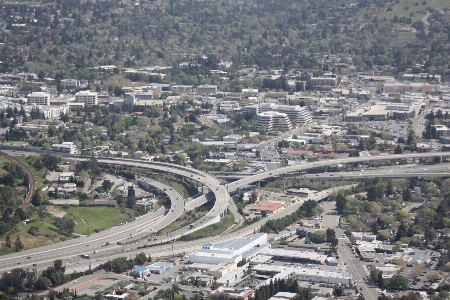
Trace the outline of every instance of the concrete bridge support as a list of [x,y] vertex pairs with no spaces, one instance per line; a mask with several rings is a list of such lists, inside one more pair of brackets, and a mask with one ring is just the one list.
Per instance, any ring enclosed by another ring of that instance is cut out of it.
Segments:
[[444,162],[443,161],[443,157],[441,156],[439,156],[440,160],[440,163]]

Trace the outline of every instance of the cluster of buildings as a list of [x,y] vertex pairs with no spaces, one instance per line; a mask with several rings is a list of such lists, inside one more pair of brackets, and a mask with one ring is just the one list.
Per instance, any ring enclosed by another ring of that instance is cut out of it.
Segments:
[[[216,278],[216,282],[231,286],[240,281],[240,278],[246,274],[245,270],[249,268],[255,271],[261,271],[261,274],[276,274],[262,279],[260,285],[270,284],[270,281],[276,279],[286,279],[293,275],[300,281],[305,282],[315,282],[334,285],[337,284],[348,285],[352,284],[352,277],[345,271],[338,271],[330,269],[329,267],[338,265],[337,260],[324,254],[320,254],[314,251],[294,249],[272,248],[266,233],[259,233],[236,239],[215,244],[204,244],[201,250],[190,255],[189,260],[189,269],[207,273],[202,276],[212,276]],[[271,243],[283,238],[293,237],[296,238],[295,232],[287,231],[270,239]]]

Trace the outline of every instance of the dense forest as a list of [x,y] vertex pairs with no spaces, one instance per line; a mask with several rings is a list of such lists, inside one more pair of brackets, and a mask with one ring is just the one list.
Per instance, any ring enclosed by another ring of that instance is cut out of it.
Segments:
[[[210,69],[218,69],[221,60],[234,62],[227,75],[231,81],[236,78],[238,65],[254,65],[262,69],[279,68],[290,68],[328,70],[328,64],[319,61],[318,57],[335,55],[339,58],[330,71],[338,72],[350,64],[360,71],[371,69],[375,66],[391,66],[394,73],[417,67],[436,71],[446,69],[449,53],[449,37],[448,8],[435,10],[434,0],[416,2],[407,0],[383,1],[360,0],[356,1],[297,0],[205,1],[182,1],[168,0],[159,2],[143,0],[137,5],[122,1],[77,1],[43,0],[41,4],[24,2],[5,3],[0,9],[0,17],[3,21],[3,30],[0,34],[0,42],[4,43],[0,50],[1,71],[18,70],[36,72],[40,78],[49,77],[57,78],[72,77],[88,80],[100,79],[102,74],[97,67],[103,65],[116,65],[115,73],[119,73],[122,67],[134,67],[154,65],[175,66],[182,61],[191,63],[182,70],[174,67],[163,79],[157,76],[145,79],[155,81],[176,82],[186,84],[216,83],[221,80],[219,76],[210,74]],[[415,32],[396,32],[398,27],[413,28]],[[426,20],[434,20],[429,26]],[[425,12],[429,14],[424,23]]]

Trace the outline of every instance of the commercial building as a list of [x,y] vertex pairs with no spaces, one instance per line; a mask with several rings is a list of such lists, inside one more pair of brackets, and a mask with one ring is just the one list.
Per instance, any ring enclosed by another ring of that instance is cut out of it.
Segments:
[[287,105],[277,105],[275,110],[278,112],[282,113],[286,113],[290,119],[292,124],[297,125],[304,125],[313,121],[311,115],[307,109],[298,105],[293,106]]
[[279,233],[274,236],[272,236],[269,240],[270,242],[274,242],[283,239],[288,238],[295,235],[296,237],[296,230],[287,230]]
[[338,266],[338,262],[336,258],[334,257],[328,257],[326,260],[326,264],[332,266]]
[[287,114],[291,122],[294,126],[302,124],[306,124],[312,122],[312,118],[310,112],[304,107],[297,105],[280,105],[272,103],[262,103],[260,104],[250,105],[246,106],[244,110],[244,114],[249,115],[260,114],[260,113],[273,111]]
[[173,267],[173,265],[172,263],[162,262],[158,262],[151,265],[147,266],[149,272],[156,274],[160,274],[164,273]]
[[397,274],[400,270],[398,266],[396,265],[391,264],[387,264],[383,266],[376,266],[376,267],[378,270],[383,272],[383,275],[389,275],[391,276]]
[[301,197],[309,197],[317,193],[317,191],[315,190],[311,190],[308,188],[301,188],[295,189],[297,188],[291,188],[286,191],[286,194]]
[[263,264],[258,264],[260,265],[255,265],[252,269],[256,271],[276,272],[282,274],[292,274],[297,277],[298,281],[304,281],[320,283],[339,284],[347,285],[351,284],[352,278],[350,274],[326,270],[322,270],[315,268],[291,267],[284,266]]
[[206,271],[207,273],[208,274],[217,278],[220,278],[226,275],[231,272],[237,268],[237,263],[231,263],[223,262],[221,263],[215,264],[197,263],[193,263],[189,265],[189,269],[191,270]]
[[230,167],[233,165],[234,161],[235,160],[227,159],[205,159],[204,162],[210,165],[216,166],[219,167]]
[[286,203],[274,202],[264,202],[254,206],[249,210],[253,211],[257,211],[261,212],[263,211],[269,214],[273,214],[278,212],[284,208],[285,204]]
[[63,79],[62,78],[61,83],[64,83],[65,87],[68,89],[76,88],[80,86],[80,82],[78,80],[74,79]]
[[311,81],[314,86],[336,86],[337,84],[337,78],[335,77],[311,77]]
[[217,92],[217,85],[211,85],[205,84],[207,85],[201,85],[197,86],[196,90],[198,94],[216,94]]
[[31,104],[46,106],[49,106],[50,104],[50,95],[49,93],[41,92],[34,92],[27,95],[28,102],[26,103]]
[[75,94],[75,101],[77,102],[84,103],[87,105],[98,105],[98,93],[90,91],[80,91]]
[[243,255],[251,251],[256,248],[265,246],[267,243],[267,233],[260,233],[219,243],[213,245],[208,243],[203,245],[202,250],[194,253],[190,257],[190,262],[195,263],[218,264],[223,262],[232,263],[236,263],[242,260]]
[[385,83],[381,85],[381,89],[380,89],[382,93],[398,93],[402,94],[408,92],[415,92],[428,93],[432,91],[434,86],[427,83],[410,83],[406,84],[396,83]]
[[441,138],[441,137],[445,138],[446,137],[450,137],[450,130],[447,126],[443,125],[434,125],[436,131],[437,137],[437,138]]
[[222,101],[220,105],[220,111],[224,113],[239,111],[241,110],[241,108],[238,101]]
[[252,289],[247,287],[243,288],[239,288],[231,287],[220,286],[216,291],[216,293],[222,293],[226,295],[228,299],[239,299],[248,300],[249,298],[253,298],[255,291]]
[[134,274],[137,276],[145,276],[149,274],[150,272],[148,267],[146,266],[142,266],[140,267],[136,267],[134,271]]
[[287,114],[273,111],[264,112],[259,114],[258,115],[256,126],[259,130],[265,128],[269,132],[282,130],[287,131],[292,129],[293,127],[289,118]]
[[290,300],[294,299],[297,295],[296,293],[284,292],[279,292],[272,297],[268,299],[271,300]]
[[76,174],[73,172],[65,172],[61,173],[58,177],[58,182],[63,183],[69,182],[71,177],[72,177]]
[[77,153],[77,149],[76,145],[72,142],[64,142],[61,144],[53,144],[51,147],[53,151],[66,152],[66,153],[75,154]]
[[290,250],[279,248],[265,248],[261,253],[261,255],[271,256],[273,258],[280,260],[296,261],[297,262],[316,264],[324,264],[327,258],[327,255],[322,255],[312,251],[302,251]]
[[420,73],[416,74],[404,74],[401,78],[405,81],[414,81],[418,80],[422,81],[426,80],[427,81],[431,81],[440,82],[441,80],[441,75],[431,75],[427,73]]
[[370,242],[376,241],[376,235],[370,233],[360,232],[351,232],[352,237],[356,240]]
[[181,94],[186,94],[193,93],[194,91],[194,89],[192,85],[172,85],[171,89],[173,90],[171,91]]

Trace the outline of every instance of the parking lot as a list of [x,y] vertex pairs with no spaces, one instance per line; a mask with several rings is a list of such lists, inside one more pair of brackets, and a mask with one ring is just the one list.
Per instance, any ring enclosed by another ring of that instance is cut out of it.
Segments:
[[[401,258],[407,261],[406,267],[399,273],[409,279],[410,285],[412,289],[426,289],[430,285],[429,280],[427,276],[430,272],[435,270],[438,261],[440,256],[440,253],[436,251],[421,249],[413,248],[408,248],[403,252],[399,252],[391,254],[377,253],[375,255],[377,259],[377,262],[371,264],[378,266],[383,266],[388,263],[392,263],[392,259],[393,260]],[[424,266],[423,271],[419,278],[417,278],[413,275],[414,271],[414,266],[418,264],[423,264]]]

